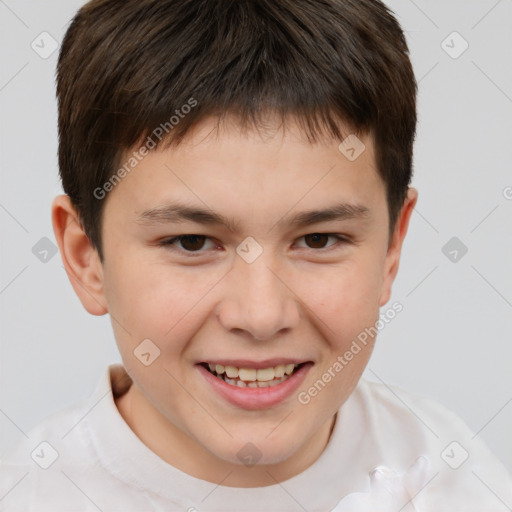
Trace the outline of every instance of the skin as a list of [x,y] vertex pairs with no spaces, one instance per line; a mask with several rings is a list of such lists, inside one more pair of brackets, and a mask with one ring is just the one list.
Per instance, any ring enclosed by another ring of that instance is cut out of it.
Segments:
[[[380,307],[388,303],[411,213],[417,201],[417,191],[410,188],[391,240],[388,235],[388,214],[384,183],[376,172],[372,137],[359,135],[367,149],[352,163],[338,149],[339,141],[327,138],[316,144],[308,143],[293,120],[285,130],[269,129],[263,134],[253,129],[243,134],[235,123],[207,119],[177,146],[152,151],[106,196],[102,224],[104,259],[102,263],[80,226],[77,214],[66,195],[56,197],[52,209],[54,230],[69,279],[86,310],[93,315],[110,314],[117,344],[133,385],[115,402],[121,415],[143,443],[168,463],[195,477],[228,486],[249,487],[272,485],[301,473],[318,458],[327,444],[337,411],[353,391],[367,363],[376,340],[371,340],[306,406],[298,402],[298,393],[307,390],[346,352],[357,335],[377,322]],[[231,357],[258,361],[276,357],[290,357],[313,363],[299,389],[283,402],[263,410],[248,410],[234,406],[215,393],[198,370],[197,363]],[[143,211],[177,200],[222,214],[238,225],[233,233],[225,227],[192,222],[147,224],[136,220]],[[363,217],[322,222],[299,228],[289,224],[288,219],[298,212],[321,209],[340,203],[363,205],[369,211]],[[158,346],[161,355],[149,366],[144,366],[132,352],[147,337]],[[235,252],[238,245],[249,235],[259,243],[264,252],[250,265]],[[262,453],[259,462],[250,468],[242,464],[236,454],[249,441]],[[166,246],[158,242],[185,234],[205,235],[204,245],[177,242]],[[305,236],[314,233],[344,235],[346,242],[327,235],[316,242]],[[203,251],[191,256],[190,247]]]

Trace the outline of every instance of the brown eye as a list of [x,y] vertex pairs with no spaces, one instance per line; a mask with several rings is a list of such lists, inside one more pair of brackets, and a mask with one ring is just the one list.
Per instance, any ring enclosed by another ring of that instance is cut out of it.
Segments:
[[208,249],[214,249],[215,245],[208,236],[192,234],[187,234],[174,237],[170,239],[163,240],[158,244],[165,247],[169,247],[175,250],[190,254],[195,253],[199,254],[204,252]]
[[317,249],[320,248],[324,248],[330,236],[329,234],[314,233],[310,234],[304,236],[304,238],[308,247]]
[[179,241],[184,249],[188,251],[197,251],[203,248],[205,241],[207,237],[200,235],[184,235],[179,237]]
[[324,251],[340,249],[345,245],[354,243],[350,237],[341,234],[323,233],[311,233],[301,237],[297,247],[308,249],[312,249],[319,253]]

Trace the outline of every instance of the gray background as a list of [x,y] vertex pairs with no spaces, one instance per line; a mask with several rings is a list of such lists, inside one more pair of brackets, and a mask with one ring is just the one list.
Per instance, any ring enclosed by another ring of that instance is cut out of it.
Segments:
[[[376,349],[365,377],[437,399],[459,414],[488,444],[512,472],[512,341],[510,325],[512,316],[512,169],[512,0],[394,0],[389,2],[406,31],[419,84],[419,121],[413,185],[421,192],[412,220],[392,298],[405,308],[380,334]],[[0,53],[1,162],[0,221],[2,233],[0,290],[1,332],[0,391],[0,454],[49,414],[90,395],[107,363],[120,361],[108,317],[89,317],[71,288],[58,255],[47,254],[43,262],[44,236],[54,241],[50,218],[51,199],[61,191],[57,168],[56,103],[54,97],[54,76],[57,52],[44,59],[31,48],[32,41],[40,54],[51,50],[51,40],[41,32],[47,32],[59,43],[71,17],[82,2],[75,0],[33,1],[0,0]],[[453,237],[458,237],[454,246],[442,247]],[[469,46],[460,56],[466,40]],[[462,255],[462,243],[468,251]]]

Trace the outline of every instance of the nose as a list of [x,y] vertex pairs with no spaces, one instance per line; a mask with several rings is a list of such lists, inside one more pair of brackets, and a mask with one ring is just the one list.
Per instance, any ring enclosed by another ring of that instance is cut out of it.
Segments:
[[218,306],[217,315],[220,322],[226,330],[239,334],[243,333],[257,340],[266,340],[292,329],[297,326],[300,319],[300,305],[290,286],[284,273],[272,269],[276,266],[262,255],[255,261],[249,264],[239,257],[224,284],[223,298]]

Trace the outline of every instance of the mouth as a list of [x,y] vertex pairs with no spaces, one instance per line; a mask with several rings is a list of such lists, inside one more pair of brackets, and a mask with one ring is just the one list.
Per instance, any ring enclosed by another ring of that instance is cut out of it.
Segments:
[[315,364],[311,361],[300,361],[289,359],[273,359],[260,362],[245,360],[219,360],[197,363],[196,366],[211,391],[222,400],[228,402],[235,407],[250,410],[268,409],[285,403],[290,400],[297,389],[304,381],[309,371]]
[[289,363],[263,367],[259,364],[236,366],[232,364],[208,363],[204,362],[199,364],[210,373],[227,384],[235,387],[244,388],[266,388],[276,386],[291,378],[294,373],[308,363]]

